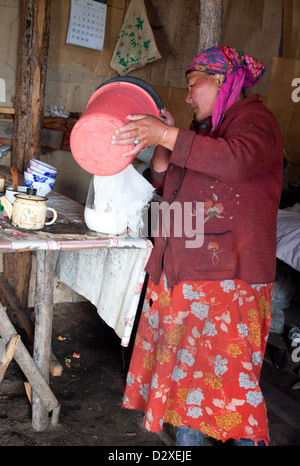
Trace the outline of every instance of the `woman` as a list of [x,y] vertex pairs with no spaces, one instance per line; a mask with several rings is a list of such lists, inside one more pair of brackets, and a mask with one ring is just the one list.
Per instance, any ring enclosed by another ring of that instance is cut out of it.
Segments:
[[266,407],[259,385],[260,372],[269,331],[271,312],[271,300],[276,263],[276,219],[280,196],[283,153],[282,139],[278,124],[271,112],[259,101],[257,94],[244,98],[243,89],[255,85],[264,73],[265,67],[260,61],[234,49],[226,47],[213,47],[203,52],[194,59],[187,69],[187,101],[194,113],[194,119],[189,130],[176,127],[172,116],[165,110],[161,120],[145,115],[129,115],[130,122],[116,131],[111,143],[122,145],[135,142],[135,147],[123,156],[136,155],[143,147],[157,145],[151,164],[152,182],[167,203],[181,207],[192,206],[190,212],[195,224],[198,217],[203,219],[202,229],[193,230],[195,244],[187,246],[187,241],[192,241],[191,232],[183,230],[181,235],[174,235],[174,215],[170,217],[170,230],[167,236],[159,223],[162,232],[155,237],[155,246],[147,267],[150,277],[128,376],[124,402],[124,407],[144,410],[146,430],[159,431],[165,422],[176,426],[177,445],[204,445],[206,435],[224,442],[232,438],[237,445],[266,445],[269,441]]

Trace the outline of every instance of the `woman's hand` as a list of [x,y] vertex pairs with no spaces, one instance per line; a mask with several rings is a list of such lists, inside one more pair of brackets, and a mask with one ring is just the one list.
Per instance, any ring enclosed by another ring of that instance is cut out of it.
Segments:
[[162,136],[167,126],[167,125],[154,116],[139,114],[129,115],[127,117],[130,122],[123,126],[115,130],[111,143],[115,145],[134,145],[134,148],[128,152],[122,154],[124,157],[129,156],[136,155],[145,148],[156,144]]
[[[147,147],[156,145],[161,142],[162,138],[164,143],[167,143],[169,138],[169,127],[166,121],[172,121],[171,116],[168,111],[164,119],[162,114],[162,119],[149,115],[140,114],[128,115],[127,117],[130,122],[123,126],[117,129],[112,137],[111,143],[115,145],[134,145],[133,149],[121,155],[125,157],[138,155],[141,151]],[[168,145],[172,145],[172,141],[169,141]],[[173,131],[176,128],[172,128]],[[175,139],[176,141],[177,132]]]
[[175,126],[175,119],[173,116],[166,108],[162,108],[160,111],[159,117],[161,121],[165,122],[167,125],[171,126]]

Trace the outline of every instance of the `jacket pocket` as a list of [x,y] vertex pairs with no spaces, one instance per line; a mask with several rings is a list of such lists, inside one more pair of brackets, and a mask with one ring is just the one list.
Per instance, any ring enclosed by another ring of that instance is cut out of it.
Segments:
[[200,255],[196,254],[194,265],[195,270],[211,272],[225,272],[230,274],[235,272],[236,268],[236,255],[233,249],[232,230],[219,233],[204,233],[203,238],[203,245],[199,249]]

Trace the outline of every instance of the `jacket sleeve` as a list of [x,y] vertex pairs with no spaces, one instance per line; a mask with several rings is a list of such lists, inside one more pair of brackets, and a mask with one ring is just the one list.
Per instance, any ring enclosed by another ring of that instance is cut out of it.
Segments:
[[154,170],[152,162],[152,160],[151,159],[150,166],[150,170],[151,182],[156,191],[156,193],[160,196],[162,196],[163,192],[163,189],[167,171],[162,172],[158,172]]
[[274,163],[279,161],[278,157],[283,157],[282,139],[279,125],[271,112],[261,105],[262,110],[254,112],[241,112],[231,119],[229,123],[225,121],[226,128],[222,137],[218,137],[198,135],[191,131],[184,129],[180,129],[170,162],[178,166],[198,171],[217,178],[225,182],[233,182],[267,172]]

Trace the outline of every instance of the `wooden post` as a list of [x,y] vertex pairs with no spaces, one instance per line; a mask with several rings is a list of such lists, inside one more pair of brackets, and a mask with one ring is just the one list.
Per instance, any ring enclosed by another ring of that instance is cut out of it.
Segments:
[[215,46],[220,44],[222,31],[223,11],[223,0],[200,0],[200,25],[198,47],[198,53],[210,47]]
[[50,17],[50,0],[22,0],[20,3],[20,30],[18,60],[17,85],[15,103],[15,110],[14,129],[12,143],[12,166],[16,167],[18,172],[23,172],[27,167],[30,158],[39,158],[40,150],[40,136],[42,128],[42,123],[44,111],[44,101],[45,87],[49,41]]
[[[37,270],[36,279],[35,302],[35,318],[36,316],[35,326],[34,343],[33,358],[42,375],[46,381],[49,381],[50,355],[51,351],[52,331],[53,301],[53,290],[55,258],[55,251],[37,250]],[[43,405],[37,393],[33,389],[32,398],[32,424],[34,429],[38,431],[45,430],[49,425],[49,419],[47,410]]]

